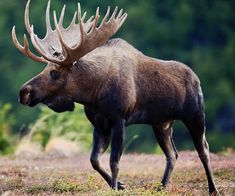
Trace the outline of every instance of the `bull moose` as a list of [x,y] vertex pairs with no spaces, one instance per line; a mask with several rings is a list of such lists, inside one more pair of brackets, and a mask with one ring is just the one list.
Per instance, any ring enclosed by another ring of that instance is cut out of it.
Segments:
[[[178,156],[172,137],[172,125],[175,120],[181,120],[187,127],[192,137],[196,149],[206,172],[210,194],[218,194],[213,178],[210,162],[208,144],[205,137],[205,118],[203,104],[203,96],[199,79],[192,70],[181,62],[160,60],[146,56],[122,39],[110,39],[118,30],[127,18],[127,14],[117,8],[110,15],[110,7],[99,25],[99,8],[97,8],[95,16],[85,20],[86,12],[82,15],[79,3],[71,23],[67,28],[62,27],[65,10],[64,5],[58,22],[55,10],[54,15],[55,30],[53,30],[50,23],[50,0],[48,2],[46,13],[46,35],[42,40],[34,33],[34,26],[30,24],[29,17],[30,0],[28,0],[25,10],[25,25],[33,46],[40,55],[36,55],[30,51],[26,35],[24,35],[24,43],[23,47],[17,40],[14,26],[12,30],[12,38],[15,45],[23,54],[35,61],[48,64],[43,71],[22,86],[19,93],[19,103],[33,107],[39,103],[43,103],[56,112],[72,111],[75,107],[74,102],[83,104],[86,115],[94,127],[93,138],[93,147],[90,159],[92,166],[102,176],[112,189],[124,189],[124,184],[117,180],[119,169],[119,161],[122,154],[125,135],[125,127],[132,124],[148,124],[152,126],[156,138],[166,157],[166,166],[161,185],[166,186],[168,182]],[[99,158],[106,150],[111,142],[110,166],[111,176],[100,165]]]

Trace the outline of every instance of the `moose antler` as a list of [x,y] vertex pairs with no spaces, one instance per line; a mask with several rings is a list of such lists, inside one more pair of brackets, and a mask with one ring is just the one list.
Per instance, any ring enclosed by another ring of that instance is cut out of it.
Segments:
[[[25,11],[25,25],[28,32],[30,36],[31,41],[33,45],[37,51],[43,57],[36,56],[29,50],[27,38],[24,34],[24,46],[20,45],[16,37],[15,30],[15,26],[13,27],[12,32],[12,38],[14,43],[19,50],[24,54],[32,59],[36,61],[43,62],[53,62],[60,65],[68,65],[79,59],[94,49],[98,47],[107,41],[111,36],[115,34],[122,25],[127,17],[127,13],[122,14],[123,10],[121,9],[117,15],[118,8],[116,7],[114,11],[109,20],[108,20],[110,12],[110,7],[108,7],[106,14],[103,19],[99,27],[97,27],[98,22],[99,18],[99,7],[97,8],[95,17],[90,17],[85,23],[86,11],[82,17],[80,3],[78,3],[78,9],[75,13],[70,25],[66,28],[63,27],[63,22],[65,10],[65,4],[62,10],[58,23],[55,10],[54,15],[55,30],[52,29],[50,22],[50,0],[48,2],[46,13],[46,26],[47,30],[46,35],[43,39],[38,38],[38,37],[34,32],[34,26],[30,25],[29,18],[29,12],[30,0],[28,0]],[[78,19],[78,23],[76,23],[76,16]]]

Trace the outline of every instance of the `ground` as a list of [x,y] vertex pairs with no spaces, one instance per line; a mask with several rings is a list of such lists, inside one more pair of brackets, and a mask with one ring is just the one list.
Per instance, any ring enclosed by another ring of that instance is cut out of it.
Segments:
[[[90,166],[88,154],[80,154],[75,157],[66,158],[45,156],[37,157],[0,157],[0,192],[3,195],[83,195],[91,196],[96,195],[141,195],[202,195],[208,195],[207,188],[207,183],[203,168],[196,153],[194,152],[180,152],[178,160],[169,185],[166,189],[162,189],[160,182],[164,169],[165,163],[165,159],[163,155],[143,154],[124,154],[121,161],[119,179],[126,184],[126,191],[112,191],[95,171]],[[216,183],[221,195],[235,195],[235,154],[231,154],[227,156],[211,154],[211,160]],[[108,153],[102,157],[102,163],[108,171]]]

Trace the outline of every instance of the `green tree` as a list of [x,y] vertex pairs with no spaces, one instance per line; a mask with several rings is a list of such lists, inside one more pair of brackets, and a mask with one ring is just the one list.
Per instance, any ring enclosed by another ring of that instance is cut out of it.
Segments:
[[[157,0],[148,0],[144,1],[140,0],[132,1],[119,0],[103,1],[81,1],[82,9],[88,11],[88,15],[94,14],[96,7],[100,6],[102,16],[109,4],[113,8],[117,5],[123,8],[128,14],[128,18],[124,25],[115,37],[122,37],[146,54],[155,57],[162,59],[173,59],[184,62],[194,70],[201,80],[202,88],[204,93],[208,132],[219,129],[220,132],[229,132],[235,135],[235,125],[231,123],[230,128],[226,129],[222,128],[218,128],[218,124],[224,123],[220,120],[221,116],[226,116],[231,120],[229,122],[235,121],[235,104],[234,100],[235,96],[235,68],[234,64],[235,60],[235,17],[234,12],[235,2],[220,0],[215,1],[203,0],[194,1],[178,0],[167,0],[163,1]],[[14,1],[0,0],[0,41],[1,45],[0,50],[0,101],[3,103],[12,103],[12,108],[11,113],[18,117],[13,129],[14,132],[18,132],[22,124],[28,124],[34,121],[41,112],[38,108],[29,108],[21,106],[17,103],[18,92],[21,85],[42,70],[44,65],[39,63],[35,63],[21,54],[13,45],[11,39],[11,30],[13,25],[16,25],[16,31],[19,38],[25,33],[25,28],[23,22],[23,12],[26,2],[22,0]],[[129,145],[129,150],[133,149],[150,151],[154,151],[154,146],[155,140],[149,127],[144,126],[133,126],[127,135],[128,142],[136,133],[140,136]],[[31,23],[35,24],[35,31],[38,33],[39,37],[43,37],[45,33],[45,19],[44,15],[46,2],[35,0],[31,2],[30,16]],[[52,1],[51,9],[61,10],[63,4],[67,2],[67,8],[65,20],[65,26],[69,23],[76,8],[77,1],[69,1],[61,0],[59,1]],[[175,130],[176,142],[182,146],[189,142],[181,142],[180,138],[188,138],[185,129],[177,125]],[[233,112],[229,114],[225,112],[228,106]],[[139,138],[146,138],[144,141]]]

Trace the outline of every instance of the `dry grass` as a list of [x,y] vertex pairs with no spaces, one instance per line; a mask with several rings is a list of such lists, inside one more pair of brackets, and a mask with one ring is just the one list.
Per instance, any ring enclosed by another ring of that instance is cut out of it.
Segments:
[[[95,171],[90,166],[88,154],[80,154],[73,158],[51,158],[47,156],[43,156],[38,158],[26,158],[4,157],[0,158],[0,192],[4,195],[85,195],[89,196],[96,195],[110,196],[123,195],[162,195],[208,195],[206,178],[201,164],[195,152],[181,152],[171,179],[171,182],[165,190],[162,190],[159,182],[161,179],[165,164],[165,158],[160,155],[151,155],[141,154],[139,155],[127,154],[123,156],[121,162],[119,179],[126,184],[126,191],[112,191]],[[235,153],[228,156],[216,155],[212,154],[211,156],[215,179],[221,195],[235,195]],[[103,155],[102,162],[104,166],[108,171],[108,155]]]

